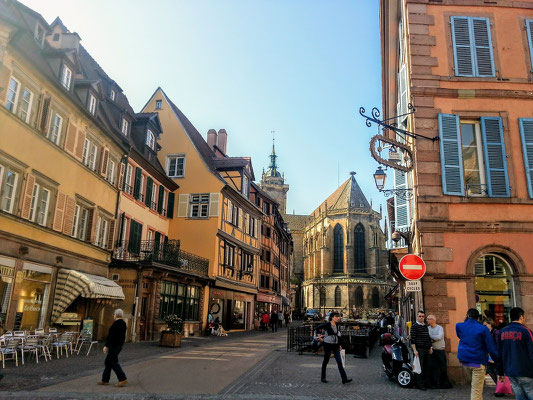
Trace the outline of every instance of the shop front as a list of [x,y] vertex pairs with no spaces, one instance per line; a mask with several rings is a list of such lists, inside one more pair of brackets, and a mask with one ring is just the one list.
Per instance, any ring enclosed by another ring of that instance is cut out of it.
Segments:
[[213,321],[219,320],[225,330],[245,330],[252,329],[253,325],[252,313],[254,301],[253,294],[238,292],[216,288],[211,288],[210,297],[209,311],[213,317]]
[[258,293],[256,296],[255,319],[258,322],[261,318],[262,314],[266,312],[266,313],[270,314],[274,310],[278,313],[282,308],[282,298],[278,296],[268,294]]
[[0,322],[3,324],[5,324],[10,301],[14,278],[15,264],[15,259],[8,258],[4,257],[0,257]]

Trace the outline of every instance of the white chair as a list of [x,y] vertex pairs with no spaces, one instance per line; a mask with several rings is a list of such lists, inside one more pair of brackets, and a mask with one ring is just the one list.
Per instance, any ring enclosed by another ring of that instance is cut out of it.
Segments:
[[72,354],[73,338],[73,337],[72,333],[63,333],[57,340],[51,343],[52,347],[52,348],[56,347],[56,357],[59,358],[59,353],[63,354],[63,349],[65,349],[65,353],[67,358],[68,358],[68,354],[70,350]]
[[92,339],[92,334],[84,332],[82,332],[82,333],[78,338],[76,346],[78,356],[80,352],[83,345],[87,345],[88,346],[88,350],[86,356],[88,356],[93,345],[96,345],[96,350],[98,347],[98,341]]
[[39,341],[39,337],[35,335],[32,335],[27,337],[26,338],[23,344],[20,346],[22,358],[22,365],[24,365],[24,353],[28,352],[29,353],[33,353],[35,356],[36,361],[38,364]]
[[44,335],[45,333],[44,328],[37,328],[34,333],[36,334],[34,335]]
[[0,347],[0,355],[2,359],[2,364],[3,368],[5,368],[5,364],[6,356],[12,355],[10,359],[15,360],[17,368],[18,366],[18,354],[17,350],[19,346],[20,341],[17,339],[11,339],[7,338],[4,346]]

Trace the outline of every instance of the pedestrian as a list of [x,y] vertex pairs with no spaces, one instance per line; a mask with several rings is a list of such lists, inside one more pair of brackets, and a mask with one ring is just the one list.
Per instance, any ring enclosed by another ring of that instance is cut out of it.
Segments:
[[395,324],[395,319],[392,312],[389,312],[387,317],[385,317],[385,325],[387,328],[387,330],[389,326],[392,328],[394,328]]
[[[498,343],[499,339],[498,338],[499,330],[494,327],[495,325],[492,319],[487,317],[483,317],[482,322],[489,330],[496,346],[498,349]],[[493,360],[490,356],[489,358],[486,373],[491,377],[496,385],[498,381],[498,369],[496,363],[497,360]],[[504,394],[495,394],[496,397],[500,397],[504,396]]]
[[340,317],[338,312],[331,312],[329,316],[329,322],[320,325],[314,330],[317,332],[324,330],[326,335],[319,335],[319,340],[322,341],[324,348],[324,357],[321,372],[321,382],[327,383],[326,376],[326,369],[332,354],[333,353],[336,360],[343,384],[352,382],[352,379],[348,379],[344,368],[342,362],[340,351],[342,348],[339,343],[339,339],[341,335],[337,325]]
[[457,356],[459,360],[471,376],[471,400],[482,400],[483,396],[483,389],[486,370],[487,362],[489,353],[493,360],[498,360],[498,353],[493,339],[488,328],[479,322],[480,315],[478,309],[472,308],[467,311],[466,318],[464,322],[456,324],[456,335],[460,339]]
[[288,310],[286,310],[284,314],[284,318],[286,326],[287,327],[289,326],[290,316],[290,314]]
[[282,328],[283,320],[284,320],[283,313],[280,308],[278,315],[278,327],[281,328]]
[[107,354],[104,364],[106,365],[102,376],[102,380],[97,384],[102,385],[108,385],[111,374],[111,370],[113,370],[117,376],[119,382],[114,386],[121,387],[127,385],[127,378],[119,363],[118,356],[122,349],[125,339],[127,327],[125,322],[123,319],[123,309],[116,309],[114,313],[114,321],[109,330],[108,335],[103,350],[104,354]]
[[445,350],[444,330],[443,330],[442,326],[438,325],[435,315],[428,315],[427,318],[429,334],[432,342],[432,353],[430,356],[430,361],[429,365],[432,376],[432,380],[431,384],[437,388],[447,389],[452,387],[447,375],[447,364]]
[[263,331],[268,331],[268,327],[270,322],[270,317],[266,310],[265,312],[264,310],[262,317],[262,327]]
[[273,310],[270,316],[270,323],[272,330],[272,332],[277,332],[278,324],[278,313],[274,310]]
[[500,381],[504,382],[505,376],[509,377],[512,388],[517,400],[533,400],[533,332],[525,326],[525,321],[524,310],[516,306],[510,310],[510,315],[511,323],[504,328],[500,330],[498,344],[500,352],[500,357],[499,369]]
[[412,349],[415,357],[419,356],[420,365],[422,370],[421,374],[415,374],[415,385],[418,389],[423,390],[432,386],[430,382],[429,359],[430,354],[433,352],[431,339],[429,335],[429,329],[425,322],[425,312],[421,309],[417,315],[417,320],[412,326],[410,332]]

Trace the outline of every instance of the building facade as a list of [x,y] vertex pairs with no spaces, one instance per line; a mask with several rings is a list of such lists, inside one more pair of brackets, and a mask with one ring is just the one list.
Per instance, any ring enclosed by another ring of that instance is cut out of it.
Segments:
[[423,295],[416,305],[437,316],[445,331],[450,372],[458,381],[464,377],[456,356],[458,344],[454,324],[463,320],[468,308],[477,308],[483,316],[495,320],[497,324],[509,322],[509,308],[521,306],[531,321],[533,314],[533,254],[529,249],[533,234],[532,208],[533,196],[531,177],[533,162],[532,76],[533,44],[530,36],[533,26],[533,2],[496,1],[483,3],[470,1],[383,1],[381,11],[384,119],[405,113],[410,102],[417,108],[414,114],[397,121],[409,130],[435,140],[403,138],[414,153],[414,168],[399,182],[414,190],[414,199],[409,208],[408,229],[412,238],[412,251],[422,255],[428,268],[423,281]]

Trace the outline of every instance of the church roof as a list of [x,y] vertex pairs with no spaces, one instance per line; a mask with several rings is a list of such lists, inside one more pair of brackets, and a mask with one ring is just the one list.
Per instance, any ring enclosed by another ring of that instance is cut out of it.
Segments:
[[370,209],[371,207],[358,184],[355,178],[355,175],[351,175],[351,177],[337,188],[313,213],[323,211],[327,205],[328,211],[341,210],[360,208],[365,208]]
[[304,230],[305,226],[308,224],[311,219],[311,217],[306,215],[285,214],[284,219],[287,223],[288,224],[288,228],[292,231],[300,230]]

